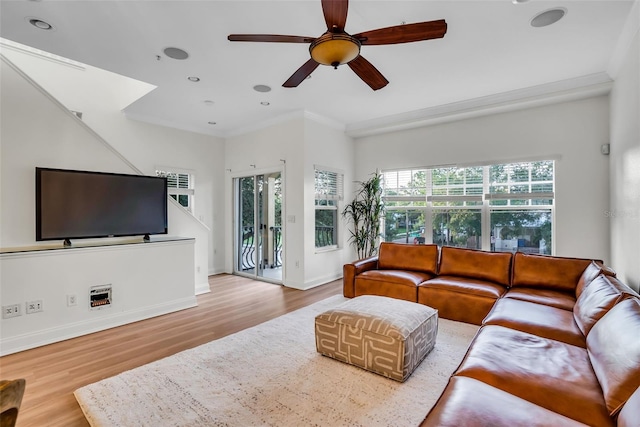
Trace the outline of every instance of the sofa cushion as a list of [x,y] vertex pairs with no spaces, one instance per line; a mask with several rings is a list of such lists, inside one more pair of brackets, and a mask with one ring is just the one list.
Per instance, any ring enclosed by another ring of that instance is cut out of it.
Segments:
[[452,276],[438,276],[428,280],[420,285],[422,287],[426,287],[438,289],[443,289],[466,294],[470,294],[497,299],[505,293],[506,289],[505,287],[492,282],[477,279],[463,278]]
[[418,287],[418,302],[429,306],[438,309],[440,318],[447,319],[480,325],[482,321],[489,312],[497,299],[506,291],[506,287],[491,282],[451,276],[439,276],[422,283]]
[[391,297],[405,300],[415,302],[417,301],[417,285],[431,278],[430,274],[412,271],[392,270],[368,270],[355,277],[355,296],[366,295],[374,295]]
[[518,252],[514,254],[511,287],[521,287],[552,288],[550,289],[569,291],[575,293],[577,284],[582,274],[586,268],[593,260],[587,259],[554,257],[543,255],[526,254]]
[[593,368],[602,388],[608,409],[613,417],[640,385],[640,300],[636,298],[629,298],[618,303],[605,314],[592,328],[587,337],[587,347]]
[[586,286],[590,283],[601,274],[615,277],[615,272],[610,268],[605,266],[601,263],[593,261],[585,268],[580,278],[576,287],[576,298],[579,298],[585,286]]
[[584,289],[577,301],[574,307],[573,312],[576,322],[582,333],[586,336],[597,321],[616,304],[625,298],[638,295],[635,292],[613,277],[601,275],[590,282]]
[[450,247],[444,246],[441,250],[440,264],[438,274],[448,276],[459,276],[482,280],[497,283],[505,286],[509,286],[512,254],[505,252],[487,252],[483,251]]
[[488,325],[482,327],[476,336],[455,375],[474,378],[550,410],[589,425],[610,425],[610,419],[600,385],[592,369],[588,354],[586,349],[546,338],[500,326]]
[[586,346],[585,338],[575,321],[572,312],[558,308],[510,298],[503,298],[498,300],[491,311],[483,321],[483,325],[498,325],[543,337],[582,347]]
[[378,264],[378,269],[405,270],[423,272],[435,275],[437,271],[438,251],[437,245],[410,245],[386,242],[382,242],[379,249]]
[[569,311],[572,311],[575,304],[575,297],[573,292],[561,291],[548,289],[534,288],[519,287],[517,288],[512,288],[505,294],[504,298],[509,298],[532,302],[562,309]]
[[[420,427],[450,427],[471,426],[494,427],[509,427],[518,426],[537,427],[586,426],[586,425],[549,410],[482,382],[468,377],[457,376],[451,378],[443,394],[422,423]],[[615,424],[611,421],[606,426]]]

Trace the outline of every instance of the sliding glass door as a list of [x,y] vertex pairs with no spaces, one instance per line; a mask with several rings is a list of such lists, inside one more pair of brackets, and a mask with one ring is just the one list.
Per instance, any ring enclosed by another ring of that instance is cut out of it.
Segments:
[[277,283],[282,283],[283,251],[282,226],[282,183],[280,171],[275,173],[246,176],[234,179],[235,207],[235,252],[234,273]]

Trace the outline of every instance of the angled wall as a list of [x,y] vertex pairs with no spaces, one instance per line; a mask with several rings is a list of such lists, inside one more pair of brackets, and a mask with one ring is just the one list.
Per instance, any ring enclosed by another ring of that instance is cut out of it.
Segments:
[[127,119],[121,110],[154,88],[154,86],[97,68],[56,57],[51,58],[43,53],[34,53],[19,46],[2,43],[2,53],[23,72],[68,109],[82,113],[82,121],[119,153],[134,169],[134,173],[153,175],[157,167],[170,167],[189,170],[196,176],[195,210],[192,215],[182,213],[172,216],[173,227],[182,234],[194,235],[204,233],[196,244],[196,278],[200,289],[207,287],[207,275],[220,272],[224,269],[222,257],[214,257],[214,253],[223,241],[221,219],[223,215],[221,180],[223,176],[224,145],[221,139],[214,137],[141,122]]
[[[20,306],[21,316],[1,320],[0,353],[5,354],[190,307],[195,306],[194,239],[177,243],[125,244],[103,248],[75,248],[65,250],[18,253],[7,253],[8,248],[47,247],[52,245],[35,242],[35,166],[125,173],[136,173],[132,166],[59,103],[2,58],[0,86],[0,166],[0,246],[4,250],[0,257],[0,302],[2,306],[16,304]],[[89,306],[89,290],[93,285],[113,285],[113,305],[103,311],[90,311]],[[181,208],[170,204],[169,230],[175,229],[175,224],[180,222]],[[42,301],[43,312],[27,314],[25,304],[29,301]],[[77,306],[67,305],[67,295],[76,295]]]

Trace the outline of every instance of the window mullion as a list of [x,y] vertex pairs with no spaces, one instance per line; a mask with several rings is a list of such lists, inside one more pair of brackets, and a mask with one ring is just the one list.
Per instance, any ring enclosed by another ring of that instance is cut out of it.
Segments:
[[[482,239],[481,248],[486,251],[492,249],[491,244],[491,223],[489,201],[486,197],[483,201],[481,211],[481,229]],[[490,189],[490,166],[483,166],[483,194],[488,194]]]
[[[425,243],[432,244],[433,242],[433,211],[432,202],[427,202],[425,208]],[[427,198],[432,196],[432,169],[427,169],[425,181],[426,181],[426,194]]]

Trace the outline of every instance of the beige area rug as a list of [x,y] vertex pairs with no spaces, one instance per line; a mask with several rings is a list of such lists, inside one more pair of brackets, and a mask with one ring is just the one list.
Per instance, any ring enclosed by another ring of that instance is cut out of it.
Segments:
[[120,374],[76,390],[75,395],[91,426],[367,426],[416,426],[422,421],[445,387],[449,377],[458,365],[478,328],[472,325],[440,319],[436,346],[405,383],[400,383],[320,355],[315,350],[314,319],[316,315],[346,300],[343,296],[335,296],[243,331]]

